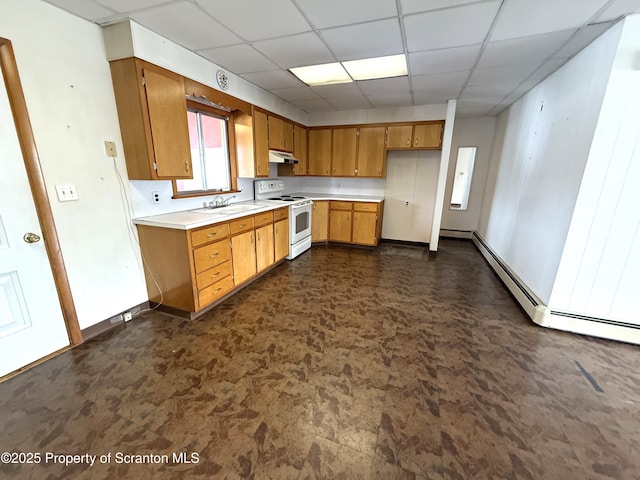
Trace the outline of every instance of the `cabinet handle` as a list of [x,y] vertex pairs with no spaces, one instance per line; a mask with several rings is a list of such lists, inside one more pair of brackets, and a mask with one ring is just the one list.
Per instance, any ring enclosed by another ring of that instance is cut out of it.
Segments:
[[206,236],[211,237],[212,237],[216,235],[218,233],[214,232],[212,233],[210,233]]
[[187,161],[185,161],[185,169],[187,173],[190,171],[189,164],[189,162]]
[[213,278],[219,275],[219,272],[213,274],[211,274],[211,278]]
[[221,291],[222,289],[222,287],[220,287],[216,289],[215,288],[214,293],[217,293]]
[[410,146],[410,139],[407,139],[407,146]]
[[260,236],[258,232],[257,234],[257,240],[259,241],[260,240]]
[[417,147],[418,143],[418,139],[416,138],[414,142],[414,146],[415,144]]
[[210,255],[210,258],[213,258],[219,255],[219,253],[214,253]]

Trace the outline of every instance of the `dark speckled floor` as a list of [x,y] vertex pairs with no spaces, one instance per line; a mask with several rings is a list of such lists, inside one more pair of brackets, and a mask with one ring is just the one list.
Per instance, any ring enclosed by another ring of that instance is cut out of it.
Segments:
[[[385,245],[374,251],[342,247],[316,247],[293,262],[282,265],[199,320],[188,322],[153,312],[56,357],[0,385],[0,451],[41,453],[40,465],[0,465],[1,478],[270,479],[640,479],[640,353],[637,347],[543,329],[532,325],[469,241],[443,240],[435,258],[416,248]],[[97,455],[95,466],[45,463],[47,453]],[[150,464],[116,463],[117,452],[132,455],[168,455],[168,461]],[[196,454],[199,463],[174,462],[174,453]],[[604,392],[596,391],[575,362],[588,372]]]

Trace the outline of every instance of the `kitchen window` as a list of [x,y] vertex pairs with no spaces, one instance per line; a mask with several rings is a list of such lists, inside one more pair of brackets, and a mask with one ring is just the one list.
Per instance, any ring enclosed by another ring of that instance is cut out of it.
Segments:
[[190,106],[187,113],[192,164],[193,179],[177,179],[173,181],[175,197],[206,195],[236,191],[235,164],[235,157],[229,148],[232,131],[232,122],[225,112],[199,105],[196,107]]

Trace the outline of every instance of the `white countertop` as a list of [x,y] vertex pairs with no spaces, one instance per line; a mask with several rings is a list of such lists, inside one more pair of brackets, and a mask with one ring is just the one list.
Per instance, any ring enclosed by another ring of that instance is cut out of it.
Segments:
[[[201,208],[143,217],[139,217],[132,220],[134,224],[183,230],[187,230],[228,221],[238,218],[284,207],[283,203],[266,200],[253,200],[233,203],[228,206],[253,205],[257,208],[241,212],[226,214],[223,208],[202,212],[198,212]],[[363,202],[382,202],[385,197],[339,194],[327,194],[303,192],[293,194],[307,197],[316,200],[354,201]]]
[[325,200],[346,201],[369,202],[374,202],[378,203],[384,200],[384,196],[374,196],[352,195],[337,193],[325,194],[321,193],[305,192],[297,192],[290,195],[304,196],[309,198],[313,200]]

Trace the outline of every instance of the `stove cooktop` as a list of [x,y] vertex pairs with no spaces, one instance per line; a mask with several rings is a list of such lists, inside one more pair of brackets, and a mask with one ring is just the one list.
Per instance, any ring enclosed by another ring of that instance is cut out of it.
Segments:
[[298,200],[302,200],[307,198],[303,196],[301,196],[281,195],[283,196],[269,198],[269,200],[283,201],[292,202]]

